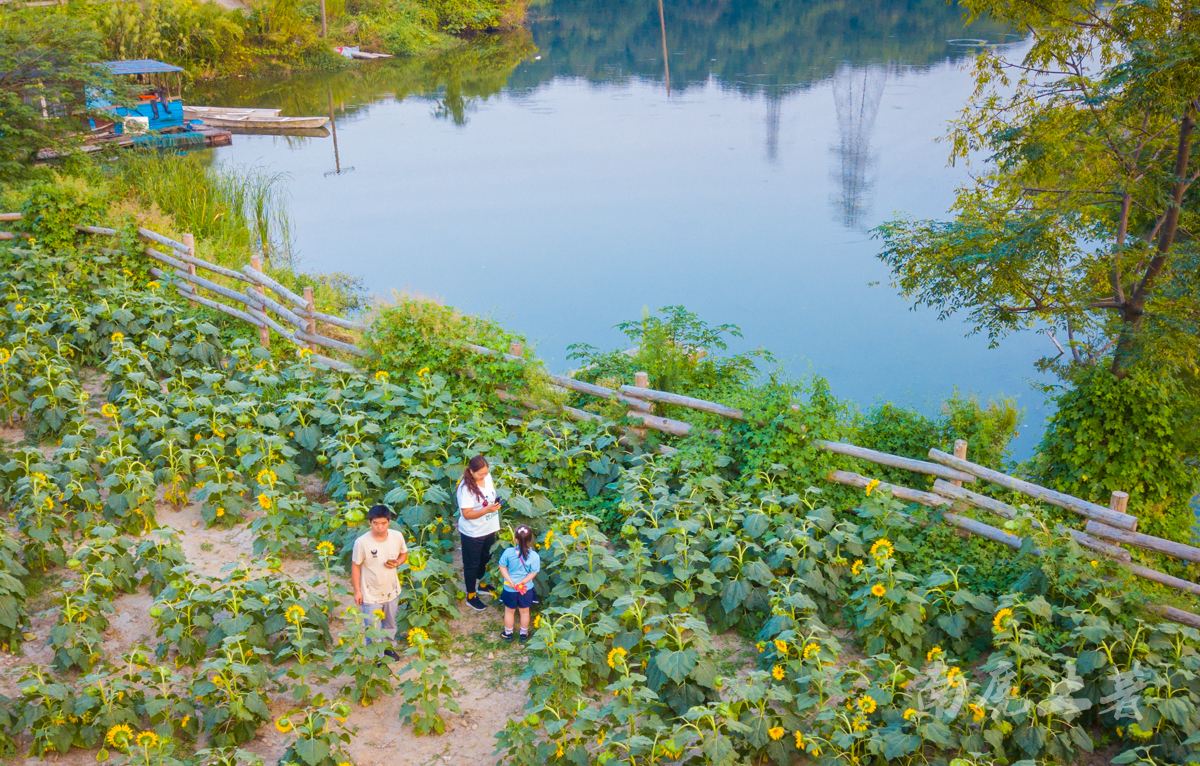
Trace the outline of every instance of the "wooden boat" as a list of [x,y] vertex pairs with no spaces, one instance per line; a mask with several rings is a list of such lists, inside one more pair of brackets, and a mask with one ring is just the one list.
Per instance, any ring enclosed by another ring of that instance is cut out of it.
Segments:
[[332,135],[327,127],[312,128],[288,128],[266,127],[268,128],[235,126],[224,129],[235,135],[273,135],[278,136],[324,138]]
[[273,117],[280,116],[281,109],[207,106],[183,105],[184,120],[203,119],[209,116],[217,117],[226,115],[241,116],[269,116]]
[[325,116],[313,117],[288,117],[261,115],[219,115],[200,118],[203,123],[210,126],[227,128],[242,127],[260,129],[272,129],[280,131],[285,131],[289,129],[307,129],[324,127],[329,121],[329,117]]

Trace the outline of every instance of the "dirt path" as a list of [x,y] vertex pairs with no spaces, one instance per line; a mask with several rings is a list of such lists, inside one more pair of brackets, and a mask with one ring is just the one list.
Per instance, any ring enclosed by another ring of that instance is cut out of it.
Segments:
[[[509,718],[521,715],[526,700],[525,683],[518,680],[526,661],[526,648],[500,641],[497,634],[502,614],[498,607],[477,613],[459,602],[460,616],[450,624],[452,637],[445,655],[453,676],[465,690],[457,699],[463,715],[446,713],[447,730],[444,735],[416,736],[411,726],[400,725],[398,712],[402,701],[398,692],[367,707],[354,706],[347,724],[359,729],[348,749],[358,766],[391,765],[401,759],[407,764],[495,764],[493,733],[502,730]],[[246,522],[229,530],[205,529],[197,503],[177,511],[160,502],[157,513],[160,524],[179,530],[187,561],[203,574],[218,575],[228,563],[253,560],[253,537]],[[29,664],[49,667],[54,655],[46,641],[59,613],[52,600],[74,573],[64,568],[47,572],[46,586],[38,598],[30,603],[32,630],[36,638],[26,644],[24,656],[0,655],[0,694],[19,696],[19,677]],[[157,642],[149,611],[153,600],[146,589],[116,597],[105,644],[106,653],[113,657],[140,643],[152,649]],[[267,723],[246,748],[261,755],[267,764],[274,764],[292,740]],[[37,764],[50,761],[65,766],[85,766],[95,763],[96,751],[74,750],[55,759],[17,758],[10,763]],[[308,560],[285,560],[282,571],[300,580],[316,573]],[[289,696],[275,695],[271,708],[274,717],[294,707]],[[338,696],[336,685],[316,688],[331,698]]]

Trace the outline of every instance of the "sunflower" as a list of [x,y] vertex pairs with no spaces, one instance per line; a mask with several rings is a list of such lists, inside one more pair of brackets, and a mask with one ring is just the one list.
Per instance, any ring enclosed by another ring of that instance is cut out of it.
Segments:
[[417,373],[420,378],[430,372],[430,367],[423,367]]
[[931,648],[927,654],[927,662],[932,662],[944,653],[940,646],[936,646]]
[[779,681],[783,680],[785,673],[784,668],[780,665],[775,665],[772,670],[771,673],[774,678]]
[[115,345],[121,343],[125,337],[123,333],[119,332],[114,332],[110,337],[111,343]]
[[540,622],[540,614],[538,614],[534,616],[533,622],[533,626],[536,630],[539,626]]
[[419,561],[419,565],[416,563],[410,565],[410,570],[414,572],[420,572],[425,570],[427,561],[423,559]]
[[968,706],[972,713],[974,722],[977,723],[981,721],[984,717],[985,713],[984,709],[980,706],[973,703],[969,703]]
[[411,646],[415,646],[419,643],[422,644],[432,642],[426,631],[420,628],[412,628],[408,634],[408,641]]
[[865,732],[868,728],[868,722],[865,717],[861,716],[856,716],[852,719],[851,724],[853,730],[859,732]]
[[305,610],[297,604],[294,604],[286,610],[285,615],[287,622],[298,625],[305,615]]
[[312,351],[307,348],[302,348],[297,351],[299,359],[305,359],[312,355]]
[[321,541],[316,547],[316,551],[319,555],[327,557],[333,555],[335,550],[333,544],[328,541]]
[[803,659],[807,660],[817,656],[820,651],[820,645],[816,643],[810,643],[805,646],[803,652]]
[[947,672],[947,681],[952,688],[956,688],[964,681],[964,677],[960,668],[956,667],[951,667]]
[[256,476],[257,482],[261,485],[273,485],[277,480],[277,475],[270,469],[265,468],[260,470]]
[[106,735],[106,740],[110,746],[119,748],[123,748],[129,744],[133,737],[133,732],[130,726],[123,724],[119,724],[110,728]]
[[388,383],[389,378],[388,373],[382,370],[375,373],[374,378],[376,382]]
[[292,721],[286,716],[282,716],[275,720],[275,726],[278,731],[282,733],[289,733],[294,727]]
[[794,732],[795,738],[795,745],[797,749],[804,749],[804,738],[801,732],[797,730]]
[[885,538],[881,538],[874,543],[870,550],[871,557],[877,560],[889,558],[893,555],[894,547],[891,542]]
[[772,740],[778,740],[782,738],[785,733],[785,728],[777,726],[769,729],[768,732]]
[[383,620],[386,616],[383,610],[379,609],[374,609],[372,615],[377,620]]
[[118,414],[116,407],[110,403],[105,403],[101,408],[100,412],[104,417],[116,418]]
[[156,733],[152,731],[145,731],[138,734],[136,738],[136,744],[140,747],[147,748],[155,746],[159,743],[159,739]]
[[917,714],[916,710],[912,708],[907,708],[902,715],[903,719],[907,721],[912,721]]
[[627,652],[623,647],[615,647],[608,653],[607,660],[608,667],[615,669],[618,661],[623,662]]
[[596,743],[597,746],[602,746],[605,740],[606,736],[606,730],[601,729],[597,738]]
[[872,479],[864,488],[866,496],[869,496],[874,489],[880,485],[880,481],[877,479]]
[[864,566],[864,562],[860,559],[855,561],[851,568],[852,575],[856,575],[860,574]]
[[556,754],[556,757],[561,758],[564,754],[564,748],[562,743],[558,743]]
[[257,496],[257,500],[260,506],[265,510],[270,510],[273,504],[272,499],[264,493],[261,493]]
[[1012,622],[1013,612],[1012,608],[1002,608],[995,616],[993,622],[993,632],[1001,632],[1007,629]]
[[857,707],[865,714],[872,714],[877,708],[877,704],[873,697],[869,695],[862,695],[856,702]]
[[886,589],[881,583],[877,583],[871,587],[871,594],[877,597],[882,598],[886,593]]
[[765,643],[759,642],[755,644],[758,653],[763,653],[765,649]]
[[568,533],[570,537],[577,537],[579,528],[585,525],[585,522],[581,520],[578,520],[571,523]]
[[11,356],[11,352],[6,348],[0,348],[0,364],[6,363],[10,360]]
[[546,534],[543,544],[544,547],[548,549],[551,543],[554,534],[554,530],[549,530]]

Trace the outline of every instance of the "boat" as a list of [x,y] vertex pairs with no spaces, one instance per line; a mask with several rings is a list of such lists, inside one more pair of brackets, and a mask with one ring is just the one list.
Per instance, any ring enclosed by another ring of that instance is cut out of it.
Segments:
[[183,105],[184,120],[202,119],[209,116],[219,117],[228,115],[237,116],[280,116],[281,109],[236,107]]
[[201,122],[206,125],[217,127],[231,128],[240,127],[260,129],[270,129],[279,130],[321,128],[328,124],[330,118],[326,116],[310,117],[289,117],[249,114],[251,115],[218,115],[201,117]]
[[282,135],[296,137],[324,138],[332,135],[327,127],[311,128],[246,127],[240,126],[234,126],[223,129],[234,135]]

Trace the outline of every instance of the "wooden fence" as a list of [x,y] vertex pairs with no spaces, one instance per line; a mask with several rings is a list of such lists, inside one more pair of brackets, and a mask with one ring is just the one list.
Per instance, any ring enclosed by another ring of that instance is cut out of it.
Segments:
[[[968,461],[966,441],[956,442],[953,455],[932,448],[927,455],[932,462],[903,457],[848,444],[817,440],[816,446],[831,453],[935,477],[932,492],[881,482],[876,485],[900,499],[940,510],[940,519],[966,535],[974,535],[1018,549],[1025,541],[1009,532],[960,514],[971,508],[1014,520],[1019,509],[964,487],[982,480],[1085,517],[1084,531],[1059,526],[1058,531],[1121,565],[1135,575],[1200,597],[1200,585],[1134,563],[1123,544],[1200,564],[1200,548],[1140,533],[1136,517],[1126,513],[1128,494],[1114,491],[1107,507],[1022,480]],[[197,258],[192,235],[185,234],[180,242],[140,227],[139,238],[170,250],[169,254],[148,246],[142,252],[170,269],[151,268],[152,275],[171,282],[192,305],[203,305],[258,327],[260,342],[268,347],[272,329],[297,346],[312,349],[314,360],[340,371],[358,371],[352,365],[315,353],[323,347],[360,357],[369,356],[363,348],[319,334],[318,323],[364,332],[368,325],[317,311],[311,287],[301,297],[264,273],[256,256],[238,272]],[[550,373],[550,381],[559,388],[628,405],[627,417],[640,422],[640,427],[678,436],[690,435],[693,425],[654,414],[654,404],[669,404],[744,422],[744,412],[726,405],[650,388],[647,373],[637,372],[634,385],[614,389]],[[531,409],[556,409],[572,420],[601,419],[596,414],[575,408],[534,401],[501,389],[496,392],[499,397]],[[468,343],[465,350],[524,365],[523,346],[511,343],[507,353]],[[865,489],[874,479],[852,471],[834,470],[826,477],[828,481]],[[1152,609],[1168,619],[1200,629],[1200,616],[1171,607],[1151,605]],[[247,284],[241,293],[200,276],[199,269]],[[80,231],[103,236],[116,235],[116,229],[78,225]],[[19,213],[0,213],[0,221],[18,221],[24,217]],[[199,294],[200,289],[239,305],[235,306]],[[0,231],[0,241],[23,235]],[[670,454],[677,450],[664,445],[659,451]],[[269,289],[279,300],[266,295]]]

